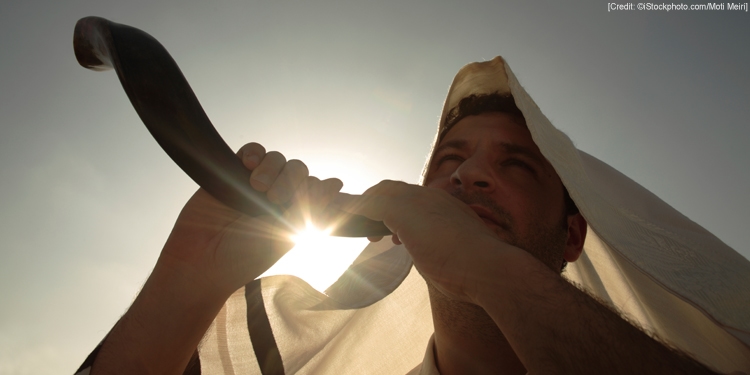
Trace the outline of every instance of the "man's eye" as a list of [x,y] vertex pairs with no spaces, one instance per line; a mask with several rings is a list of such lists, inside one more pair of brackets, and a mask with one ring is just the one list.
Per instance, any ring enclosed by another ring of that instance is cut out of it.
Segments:
[[536,172],[535,171],[529,164],[518,159],[507,159],[503,164],[503,165],[514,166],[518,166],[528,170],[532,172]]
[[460,156],[453,154],[449,154],[439,157],[438,162],[437,164],[440,165],[445,162],[453,160],[454,161],[463,161],[463,160]]

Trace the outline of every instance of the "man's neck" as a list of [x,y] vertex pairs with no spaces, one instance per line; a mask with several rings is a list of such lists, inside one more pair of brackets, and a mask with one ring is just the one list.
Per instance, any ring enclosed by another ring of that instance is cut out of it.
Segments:
[[436,364],[441,375],[468,374],[526,374],[526,370],[505,338],[488,315],[484,311],[481,307],[467,303],[450,300],[430,286],[430,297],[435,329],[435,347],[434,352]]

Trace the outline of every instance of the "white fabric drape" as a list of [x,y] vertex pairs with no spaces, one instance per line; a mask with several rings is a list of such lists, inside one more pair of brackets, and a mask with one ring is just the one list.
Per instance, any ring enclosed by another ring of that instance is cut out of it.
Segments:
[[[750,262],[709,233],[636,183],[599,160],[575,148],[569,138],[552,125],[521,86],[503,59],[498,57],[491,61],[471,64],[461,69],[450,88],[440,124],[449,110],[467,95],[497,92],[510,92],[524,115],[534,141],[554,167],[590,226],[582,258],[568,266],[566,277],[620,310],[629,318],[673,345],[721,372],[750,371]],[[289,276],[274,276],[262,280],[262,291],[269,318],[287,374],[404,374],[420,363],[432,330],[432,319],[424,283],[414,270],[404,249],[390,245],[388,240],[368,247],[347,273],[323,295],[296,278]],[[202,374],[259,373],[246,326],[244,294],[239,290],[226,304],[199,347]]]

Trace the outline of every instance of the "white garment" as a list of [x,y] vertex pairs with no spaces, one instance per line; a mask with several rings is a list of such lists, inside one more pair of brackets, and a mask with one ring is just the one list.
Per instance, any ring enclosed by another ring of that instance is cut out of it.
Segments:
[[439,371],[436,365],[434,353],[434,335],[430,337],[424,356],[422,363],[405,375],[440,375]]
[[[581,260],[569,265],[566,276],[603,300],[611,303],[640,325],[720,372],[750,371],[750,263],[707,231],[672,208],[645,189],[599,160],[575,148],[569,138],[553,126],[520,85],[503,59],[499,57],[487,62],[470,64],[461,69],[454,80],[445,103],[440,124],[444,122],[447,112],[467,95],[510,91],[523,114],[534,141],[555,169],[590,226]],[[404,374],[421,362],[421,350],[433,330],[426,289],[422,280],[413,271],[389,296],[377,301],[397,284],[387,279],[404,275],[397,267],[409,268],[408,255],[401,257],[399,248],[393,248],[389,261],[372,264],[367,271],[344,277],[326,292],[342,302],[339,307],[375,304],[359,310],[320,311],[308,308],[327,300],[296,278],[276,277],[263,280],[263,292],[272,327],[279,343],[286,373],[343,373]],[[213,342],[214,327],[201,348],[201,353],[222,351],[234,344],[230,341]],[[386,249],[364,253],[357,263],[368,263],[366,259]],[[381,272],[387,264],[389,272],[375,276],[368,273]]]
[[[440,124],[444,122],[447,112],[463,98],[471,94],[510,92],[522,112],[535,143],[555,169],[590,226],[581,258],[568,266],[566,276],[603,300],[612,304],[638,324],[717,371],[727,373],[744,371],[750,375],[750,262],[710,233],[675,210],[645,189],[599,160],[575,148],[569,138],[553,126],[523,89],[503,59],[498,57],[490,61],[467,65],[459,71],[448,93]],[[264,303],[286,374],[406,374],[423,360],[423,348],[433,331],[429,302],[424,282],[413,269],[405,249],[382,242],[368,246],[352,268],[323,295],[293,276],[274,276],[261,280]],[[201,374],[260,374],[247,329],[245,294],[238,290],[221,310],[199,347]]]
[[[364,272],[356,271],[347,273],[326,291],[333,297],[326,297],[298,278],[290,276],[274,276],[262,279],[264,302],[284,365],[285,374],[405,374],[421,362],[425,345],[433,332],[431,311],[425,282],[412,266],[410,258],[402,246],[394,246],[388,239],[369,246],[355,262],[354,270],[358,264],[372,266]],[[227,374],[229,362],[235,374],[260,374],[245,322],[245,295],[239,290],[229,300],[204,338],[199,349],[203,374]]]

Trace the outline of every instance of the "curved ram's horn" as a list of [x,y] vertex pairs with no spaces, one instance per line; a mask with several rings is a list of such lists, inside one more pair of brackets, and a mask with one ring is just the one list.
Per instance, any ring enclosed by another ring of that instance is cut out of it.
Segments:
[[[248,182],[250,174],[241,161],[222,139],[207,117],[195,95],[177,65],[163,46],[155,39],[141,30],[96,17],[86,17],[77,22],[74,34],[74,47],[76,58],[81,66],[95,70],[105,70],[114,68],[132,104],[145,125],[162,148],[194,181],[223,203],[248,215],[255,216],[267,213],[281,215],[282,208],[268,202],[263,194],[251,189]],[[337,236],[358,237],[386,235],[391,233],[384,224],[359,216],[347,214],[332,234]]]

